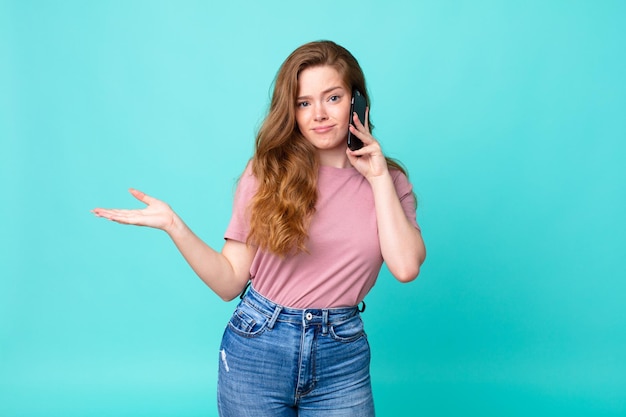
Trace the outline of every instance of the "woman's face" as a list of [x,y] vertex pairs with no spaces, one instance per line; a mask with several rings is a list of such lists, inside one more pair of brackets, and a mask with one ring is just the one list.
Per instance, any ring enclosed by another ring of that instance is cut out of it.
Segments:
[[296,120],[298,128],[304,137],[317,148],[322,158],[321,162],[325,165],[324,156],[336,156],[331,163],[347,160],[345,153],[351,103],[351,92],[336,69],[330,66],[318,66],[305,69],[298,76],[298,91],[296,105]]

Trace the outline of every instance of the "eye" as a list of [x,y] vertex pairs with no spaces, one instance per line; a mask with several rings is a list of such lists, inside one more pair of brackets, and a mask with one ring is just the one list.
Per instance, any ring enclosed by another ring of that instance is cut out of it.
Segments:
[[329,98],[329,101],[334,102],[338,101],[341,97],[338,95],[334,95]]
[[298,102],[297,105],[298,108],[304,108],[309,106],[309,103],[305,101],[301,101],[303,102]]

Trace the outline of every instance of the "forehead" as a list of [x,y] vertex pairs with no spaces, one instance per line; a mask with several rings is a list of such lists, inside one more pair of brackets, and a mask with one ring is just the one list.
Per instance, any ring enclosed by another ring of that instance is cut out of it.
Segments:
[[346,86],[342,76],[335,68],[327,65],[311,67],[302,70],[298,76],[298,95],[305,95],[323,92],[329,88],[338,87],[346,88]]

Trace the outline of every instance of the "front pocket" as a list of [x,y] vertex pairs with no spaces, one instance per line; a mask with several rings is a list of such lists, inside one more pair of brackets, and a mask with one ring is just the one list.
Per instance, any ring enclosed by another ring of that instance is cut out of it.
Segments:
[[356,315],[351,318],[343,322],[334,324],[330,326],[330,333],[332,338],[339,341],[344,342],[351,342],[365,335],[363,321],[359,315]]
[[264,315],[245,303],[243,301],[237,308],[233,314],[228,324],[229,328],[235,332],[235,333],[245,337],[255,337],[261,334],[266,329],[269,318]]

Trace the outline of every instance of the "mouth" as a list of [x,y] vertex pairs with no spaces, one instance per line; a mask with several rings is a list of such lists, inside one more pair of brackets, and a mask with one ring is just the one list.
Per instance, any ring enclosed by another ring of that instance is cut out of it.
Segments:
[[319,126],[311,129],[314,131],[314,132],[320,134],[325,133],[333,129],[334,127],[334,125],[330,125],[326,126]]

